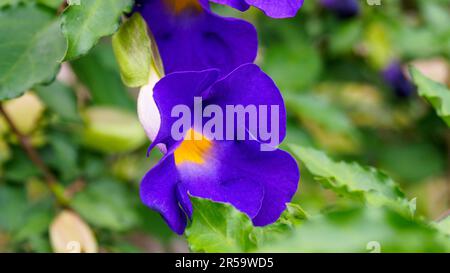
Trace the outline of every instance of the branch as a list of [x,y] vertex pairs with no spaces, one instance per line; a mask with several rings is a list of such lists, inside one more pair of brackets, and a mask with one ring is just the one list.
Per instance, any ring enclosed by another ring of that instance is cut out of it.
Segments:
[[21,133],[5,110],[1,102],[0,103],[0,114],[2,115],[14,134],[15,134],[18,140],[20,145],[34,165],[40,170],[45,179],[46,183],[50,190],[55,196],[60,204],[65,205],[67,204],[67,199],[64,194],[62,186],[58,183],[56,178],[39,155],[32,145],[29,137]]

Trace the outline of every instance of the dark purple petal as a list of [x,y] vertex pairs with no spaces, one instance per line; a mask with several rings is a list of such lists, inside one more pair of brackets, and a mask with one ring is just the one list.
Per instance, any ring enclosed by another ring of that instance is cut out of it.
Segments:
[[285,18],[294,17],[303,4],[304,0],[246,0],[247,3],[260,9],[268,16],[275,18]]
[[170,156],[163,159],[145,175],[140,186],[140,193],[142,202],[150,208],[160,213],[171,229],[178,234],[183,234],[185,228],[187,223],[186,215],[180,207],[178,198],[177,197],[178,192],[177,185],[178,181],[177,174],[177,170],[174,161],[173,156]]
[[258,169],[264,176],[261,181],[263,184],[265,194],[261,208],[257,216],[252,219],[255,226],[262,226],[270,224],[278,220],[281,214],[286,208],[286,203],[290,203],[297,190],[298,184],[300,178],[300,174],[298,166],[296,162],[289,153],[281,150],[277,150],[272,152],[259,152],[259,157],[254,157],[251,162],[250,165]]
[[186,162],[177,165],[179,173],[180,180],[186,187],[190,195],[197,197],[206,198],[218,202],[222,202],[229,203],[239,210],[245,213],[251,218],[255,217],[258,213],[261,207],[264,195],[264,190],[260,181],[251,170],[248,170],[249,165],[245,160],[245,154],[238,154],[239,150],[232,141],[218,141],[213,143],[211,149],[205,156],[205,162],[202,164]]
[[415,86],[407,78],[404,72],[400,63],[398,62],[392,62],[383,72],[383,77],[386,83],[394,90],[395,94],[399,97],[408,97],[412,95],[416,90]]
[[303,4],[304,0],[210,0],[210,1],[230,6],[239,10],[244,11],[248,9],[249,5],[254,6],[258,8],[263,11],[266,15],[275,18],[285,18],[294,17]]
[[241,11],[246,11],[250,7],[246,2],[245,0],[209,0],[212,2],[219,3],[217,4],[227,5]]
[[360,10],[360,8],[358,0],[321,0],[321,5],[327,9],[333,12],[338,16],[342,18],[348,18],[353,17],[359,14]]
[[[197,72],[179,72],[170,74],[161,80],[154,88],[154,98],[161,116],[161,126],[156,138],[150,148],[157,144],[164,143],[169,150],[177,141],[172,138],[171,132],[172,126],[178,119],[170,116],[175,105],[187,105],[193,114],[194,97],[203,97],[202,105],[203,109],[212,104],[217,105],[222,109],[224,119],[226,118],[226,107],[240,105],[244,107],[255,106],[257,119],[251,120],[256,126],[256,132],[249,128],[250,120],[248,115],[246,115],[245,125],[247,129],[245,140],[257,140],[275,148],[282,142],[286,134],[286,111],[283,99],[280,92],[271,78],[266,75],[259,67],[253,64],[247,64],[241,66],[225,77],[217,81],[218,75],[217,70],[208,70]],[[260,132],[262,127],[261,119],[264,115],[267,119],[267,134],[264,138]],[[278,106],[278,120],[271,121],[271,110]],[[236,135],[239,130],[237,123],[237,116],[235,116],[234,128],[235,138],[230,140],[237,140]],[[220,139],[226,139],[226,121],[224,121],[224,131]],[[261,106],[266,106],[266,112],[259,111]],[[210,118],[204,118],[203,123],[207,122]],[[278,127],[271,127],[277,123]]]
[[177,105],[185,105],[192,109],[193,109],[195,96],[201,96],[203,92],[209,88],[217,80],[219,72],[214,69],[197,72],[178,72],[170,74],[163,78],[155,85],[153,96],[161,116],[161,126],[155,139],[152,143],[149,149],[151,149],[156,145],[162,143],[169,149],[176,143],[171,134],[171,129],[173,124],[178,118],[171,117],[173,107]]
[[[219,105],[225,111],[227,105],[244,105],[242,106],[254,105],[259,108],[262,105],[269,106],[267,114],[270,114],[270,108],[274,106],[278,106],[279,112],[279,119],[276,121],[279,126],[278,136],[280,141],[276,145],[282,142],[286,134],[286,111],[282,95],[272,79],[260,69],[257,65],[251,64],[245,64],[235,70],[224,78],[220,80],[209,90],[209,94],[206,95],[207,103]],[[267,142],[259,136],[255,134],[259,142]],[[268,129],[271,130],[271,119],[268,117]],[[247,117],[246,125],[249,122]],[[258,108],[258,117],[260,113]]]
[[261,226],[275,222],[279,217],[286,207],[286,203],[290,202],[296,191],[299,179],[299,171],[296,163],[290,155],[280,150],[269,152],[260,152],[259,143],[255,142],[213,141],[211,149],[205,155],[205,161],[201,164],[186,162],[177,165],[180,180],[186,187],[192,196],[210,199],[217,202],[224,202],[229,203],[252,218],[255,225]]
[[188,191],[185,185],[181,183],[177,185],[177,199],[178,199],[181,206],[189,218],[192,218],[193,210],[192,202],[191,201],[188,194],[187,195]]
[[137,9],[145,19],[155,37],[164,65],[166,74],[178,71],[197,71],[212,68],[218,68],[225,74],[244,63],[252,63],[256,57],[258,43],[256,30],[253,25],[243,20],[221,17],[204,8],[197,10],[188,9],[177,13],[170,10],[163,0],[148,0],[141,5]]

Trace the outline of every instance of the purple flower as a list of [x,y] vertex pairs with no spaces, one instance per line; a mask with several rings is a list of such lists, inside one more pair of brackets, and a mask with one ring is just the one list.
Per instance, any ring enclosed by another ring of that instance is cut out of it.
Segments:
[[[172,130],[178,119],[173,117],[173,108],[182,105],[192,112],[196,112],[199,106],[193,97],[202,97],[201,109],[205,110],[211,106],[217,107],[225,112],[229,105],[239,105],[243,107],[269,105],[279,110],[279,115],[270,116],[269,124],[278,124],[276,133],[280,143],[284,139],[286,132],[286,113],[283,100],[279,91],[272,80],[254,64],[244,64],[223,78],[217,69],[212,69],[195,72],[177,72],[166,76],[155,85],[153,98],[159,110],[160,120],[160,127],[157,135],[151,146],[164,144],[166,148],[166,152],[160,162],[146,174],[141,183],[141,198],[144,204],[160,213],[173,231],[182,234],[193,211],[189,196],[207,198],[217,202],[229,203],[249,216],[255,225],[262,226],[275,222],[286,208],[286,203],[290,202],[297,189],[300,173],[295,160],[287,153],[274,147],[269,151],[261,151],[262,143],[266,140],[261,135],[253,134],[244,140],[218,140],[204,129],[209,119],[201,119],[198,124],[195,117],[187,119],[188,123],[180,140],[174,139]],[[251,131],[247,116],[243,128],[246,132]],[[263,115],[258,109],[258,116]],[[143,124],[145,128],[149,124]]]
[[360,8],[358,0],[321,0],[321,5],[327,9],[333,12],[338,16],[342,18],[350,18],[358,15],[360,11]]
[[237,67],[245,63],[252,63],[255,59],[257,54],[258,42],[256,30],[252,24],[242,20],[222,17],[210,12],[208,0],[140,0],[135,9],[142,14],[155,38],[162,58],[166,74],[179,71],[198,71],[211,68],[218,68],[225,74],[230,72]]
[[275,18],[283,18],[294,17],[303,4],[304,0],[209,0],[212,2],[228,5],[241,11],[247,10],[250,6],[254,6],[260,9],[268,16]]
[[394,91],[398,97],[408,97],[412,95],[416,90],[415,86],[411,82],[406,76],[404,72],[400,63],[396,61],[394,61],[384,69],[382,73],[385,81]]

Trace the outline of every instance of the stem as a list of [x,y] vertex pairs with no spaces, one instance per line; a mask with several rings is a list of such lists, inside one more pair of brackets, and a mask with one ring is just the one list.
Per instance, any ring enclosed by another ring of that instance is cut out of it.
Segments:
[[65,9],[68,5],[67,1],[64,1],[59,7],[57,11],[58,16],[59,15],[63,13]]
[[450,210],[447,210],[447,211],[441,214],[436,220],[436,222],[439,222],[445,219],[450,216]]
[[45,180],[47,185],[50,190],[55,196],[58,202],[63,205],[67,205],[67,199],[64,195],[63,187],[58,183],[56,178],[39,155],[32,145],[29,137],[21,133],[5,110],[1,102],[0,103],[0,114],[2,115],[14,134],[15,134],[18,140],[20,145],[34,165],[40,170]]

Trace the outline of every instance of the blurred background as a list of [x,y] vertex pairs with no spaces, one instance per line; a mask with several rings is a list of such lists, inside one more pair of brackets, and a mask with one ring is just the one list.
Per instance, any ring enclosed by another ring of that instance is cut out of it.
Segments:
[[[242,14],[229,8],[215,5],[213,10],[225,16],[241,17],[254,23],[260,34],[260,52],[257,62],[272,77],[283,92],[288,110],[288,137],[284,143],[315,147],[334,157],[380,168],[400,184],[409,199],[417,198],[417,213],[428,219],[435,220],[446,215],[450,204],[450,131],[427,102],[418,96],[407,72],[408,65],[413,65],[429,77],[446,85],[450,84],[450,0],[381,0],[379,6],[367,4],[374,1],[307,1],[295,19],[272,20],[254,8]],[[49,183],[20,146],[17,136],[5,120],[0,117],[0,252],[52,252],[68,231],[67,225],[85,235],[83,244],[102,252],[181,252],[189,251],[184,239],[172,233],[158,214],[141,205],[138,190],[140,179],[157,162],[159,155],[154,151],[149,158],[145,157],[149,142],[137,119],[136,110],[137,90],[127,89],[122,83],[109,38],[104,39],[85,57],[63,65],[56,81],[51,85],[38,87],[19,98],[6,102],[3,107],[19,131],[40,154],[58,183]],[[303,167],[300,187],[294,201],[310,214],[353,205],[349,201],[322,187]],[[71,206],[80,216],[59,213],[70,198]],[[97,242],[92,242],[93,233]]]

